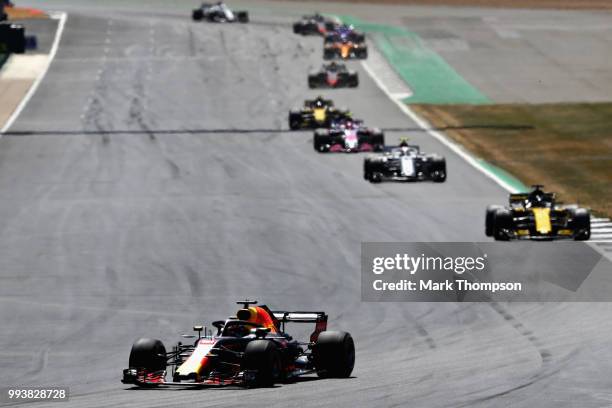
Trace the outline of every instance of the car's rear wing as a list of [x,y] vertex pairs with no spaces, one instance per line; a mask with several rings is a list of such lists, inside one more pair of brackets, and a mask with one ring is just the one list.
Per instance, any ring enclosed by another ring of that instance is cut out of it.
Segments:
[[274,317],[278,320],[281,325],[280,329],[284,332],[286,323],[315,323],[315,329],[310,336],[310,341],[315,343],[318,338],[319,333],[327,329],[327,324],[328,316],[325,312],[317,311],[272,311]]

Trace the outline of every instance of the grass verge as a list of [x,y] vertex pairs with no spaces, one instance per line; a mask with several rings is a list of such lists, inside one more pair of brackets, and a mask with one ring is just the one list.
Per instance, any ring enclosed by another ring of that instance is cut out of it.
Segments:
[[465,147],[475,155],[512,174],[526,184],[544,184],[547,190],[558,192],[561,201],[576,202],[591,208],[600,216],[612,216],[612,103],[578,103],[580,104],[503,105],[410,105],[434,126],[444,130],[448,136]]

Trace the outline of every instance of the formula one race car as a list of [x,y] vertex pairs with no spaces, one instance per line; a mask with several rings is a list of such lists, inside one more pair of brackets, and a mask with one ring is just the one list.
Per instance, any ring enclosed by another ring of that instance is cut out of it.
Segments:
[[25,29],[23,25],[16,24],[0,23],[0,53],[12,53],[21,54],[25,53],[27,41],[25,33]]
[[531,193],[509,194],[509,206],[490,205],[486,211],[485,230],[486,236],[492,236],[496,240],[506,241],[511,239],[534,240],[568,239],[581,240],[588,240],[590,236],[590,210],[573,205],[563,205],[557,202],[554,193],[543,192],[541,185],[534,185]]
[[358,79],[358,75],[356,71],[349,71],[344,64],[340,64],[335,62],[326,65],[324,64],[319,71],[311,72],[308,77],[308,83],[310,88],[320,88],[325,87],[329,88],[352,87],[357,87],[359,82]]
[[335,121],[329,129],[316,129],[314,135],[313,142],[313,146],[315,150],[322,153],[327,152],[344,152],[348,153],[355,152],[363,152],[382,151],[384,148],[384,133],[379,129],[365,127],[361,121],[349,119]]
[[301,21],[299,21],[293,24],[293,32],[297,34],[306,35],[324,35],[329,32],[334,30],[338,23],[337,21],[325,17],[317,13],[309,16],[303,16]]
[[339,25],[331,32],[325,34],[324,43],[333,43],[345,41],[351,41],[355,43],[361,43],[365,42],[365,35],[362,33],[354,30],[353,26],[345,25]]
[[193,10],[192,17],[194,21],[200,21],[205,20],[211,22],[234,22],[247,23],[249,20],[249,16],[247,11],[233,11],[223,2],[218,2],[214,4],[208,3],[204,3],[197,9]]
[[324,60],[329,60],[337,58],[345,59],[366,59],[368,54],[367,45],[362,42],[359,43],[348,40],[336,41],[338,42],[327,43],[324,45],[323,56]]
[[[133,344],[129,359],[129,368],[123,370],[122,383],[143,387],[162,386],[206,386],[223,385],[266,386],[316,372],[322,378],[348,378],[353,370],[355,359],[354,341],[349,333],[338,331],[327,331],[327,314],[319,311],[309,312],[272,311],[264,305],[256,306],[257,302],[247,300],[236,303],[243,305],[233,317],[211,323],[216,329],[215,333],[202,326],[193,326],[198,336],[192,345],[179,342],[169,353],[160,340],[141,338]],[[297,341],[285,332],[286,323],[313,323],[315,327],[307,341]],[[169,367],[173,381],[166,381]]]
[[351,117],[351,113],[345,109],[338,109],[334,107],[333,101],[324,99],[320,96],[313,100],[305,100],[304,105],[301,109],[292,109],[289,113],[289,126],[291,130],[304,129],[314,129],[322,127],[327,127],[331,126],[332,122]]
[[430,180],[436,182],[445,182],[447,174],[445,158],[436,154],[425,154],[421,152],[419,146],[413,145],[409,145],[406,141],[402,141],[399,146],[391,148],[381,155],[364,158],[364,178],[372,183],[376,183],[387,180],[398,181],[415,181]]

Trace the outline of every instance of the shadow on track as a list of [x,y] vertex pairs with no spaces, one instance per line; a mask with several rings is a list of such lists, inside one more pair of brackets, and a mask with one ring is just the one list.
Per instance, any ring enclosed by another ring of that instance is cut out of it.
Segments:
[[[138,135],[142,134],[147,135],[155,134],[159,135],[170,134],[192,134],[196,135],[215,134],[239,134],[262,133],[292,133],[308,131],[313,131],[309,129],[298,130],[254,128],[250,129],[244,128],[227,128],[207,129],[202,128],[198,129],[162,129],[132,130],[128,129],[108,130],[28,130],[8,131],[0,135],[5,136],[53,136],[76,135]],[[493,125],[483,124],[483,125],[435,127],[424,129],[417,127],[399,127],[381,128],[381,130],[388,132],[424,132],[430,130],[442,131],[453,130],[490,129],[512,131],[532,130],[536,127],[529,125]]]

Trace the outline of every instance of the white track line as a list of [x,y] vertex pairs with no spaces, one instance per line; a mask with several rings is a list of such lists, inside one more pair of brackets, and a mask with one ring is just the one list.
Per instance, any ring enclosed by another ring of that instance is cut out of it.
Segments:
[[45,68],[32,85],[4,126],[0,131],[0,137],[10,129],[10,128],[17,119],[37,90],[49,69],[50,66],[57,53],[67,18],[67,14],[62,12],[51,15],[52,20],[53,19],[59,20],[57,31],[49,54],[49,58]]

